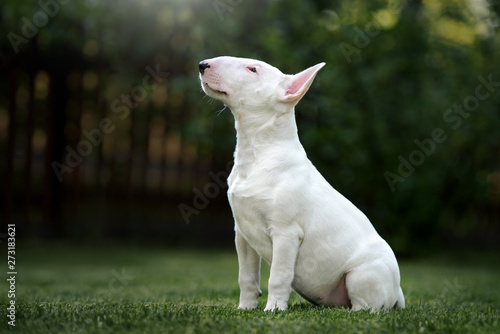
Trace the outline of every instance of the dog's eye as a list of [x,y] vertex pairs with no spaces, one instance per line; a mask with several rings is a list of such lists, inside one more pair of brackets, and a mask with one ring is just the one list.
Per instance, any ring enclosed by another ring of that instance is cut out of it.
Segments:
[[249,70],[254,73],[257,73],[257,69],[254,67],[248,67],[248,71]]

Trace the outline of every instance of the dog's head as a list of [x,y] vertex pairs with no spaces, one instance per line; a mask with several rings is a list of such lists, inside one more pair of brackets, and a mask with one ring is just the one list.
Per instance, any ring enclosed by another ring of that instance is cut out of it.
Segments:
[[307,91],[313,81],[316,74],[326,63],[321,63],[307,69],[295,75],[285,75],[278,69],[264,62],[252,59],[229,57],[219,57],[199,62],[200,79],[202,88],[207,95],[221,101],[233,110],[261,110],[284,112],[293,108]]

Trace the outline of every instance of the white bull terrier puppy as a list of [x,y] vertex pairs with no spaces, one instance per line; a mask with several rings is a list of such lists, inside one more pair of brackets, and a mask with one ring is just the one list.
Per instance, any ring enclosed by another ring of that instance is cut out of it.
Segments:
[[219,57],[199,62],[201,87],[207,95],[224,103],[234,115],[237,134],[234,166],[228,179],[228,196],[235,222],[235,240],[238,257],[240,294],[239,309],[255,309],[260,291],[260,271],[261,257],[270,263],[269,293],[265,311],[286,310],[292,288],[312,304],[345,307],[355,310],[369,309],[374,312],[379,310],[405,306],[397,260],[390,246],[381,238],[365,215],[327,182],[310,161],[298,138],[294,107],[308,90],[316,74],[326,63],[321,63],[294,75],[286,75],[273,66],[258,60],[229,57]]

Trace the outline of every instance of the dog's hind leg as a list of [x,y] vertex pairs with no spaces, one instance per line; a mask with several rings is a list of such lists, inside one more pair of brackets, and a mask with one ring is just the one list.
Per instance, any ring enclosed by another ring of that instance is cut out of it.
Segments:
[[[402,292],[399,286],[399,279],[397,279],[393,272],[386,264],[381,261],[377,261],[360,266],[348,272],[346,276],[346,286],[348,295],[352,306],[352,310],[357,311],[365,309],[369,309],[373,312],[377,312],[381,309],[388,309],[393,307],[397,304],[398,307],[402,296]],[[404,296],[402,302],[404,308]]]
[[395,305],[393,305],[397,308],[405,308],[405,300],[403,292],[401,288],[399,290],[399,297]]

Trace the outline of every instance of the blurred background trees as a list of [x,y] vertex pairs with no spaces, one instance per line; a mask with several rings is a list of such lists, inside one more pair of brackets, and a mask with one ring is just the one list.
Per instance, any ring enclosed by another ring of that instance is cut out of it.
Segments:
[[332,185],[363,210],[398,254],[412,254],[431,247],[498,247],[500,236],[500,5],[490,0],[402,1],[351,1],[147,0],[97,1],[42,0],[38,2],[5,0],[0,15],[1,37],[0,116],[0,163],[2,199],[0,218],[3,223],[17,223],[19,238],[66,238],[93,242],[111,239],[150,241],[172,245],[232,245],[233,235],[231,213],[225,195],[224,179],[230,171],[235,140],[232,115],[223,105],[204,96],[198,82],[197,63],[220,54],[262,59],[288,73],[295,73],[324,60],[327,64],[308,93],[296,108],[299,135],[313,163]]

